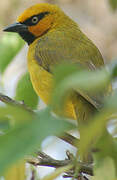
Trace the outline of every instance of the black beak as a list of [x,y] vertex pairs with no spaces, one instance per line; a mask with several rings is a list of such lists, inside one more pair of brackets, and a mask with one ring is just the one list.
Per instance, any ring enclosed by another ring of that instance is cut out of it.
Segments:
[[23,39],[28,43],[29,46],[36,38],[32,33],[28,31],[28,26],[22,23],[15,23],[13,24],[12,24],[4,29],[3,30],[3,31],[10,32],[15,32],[19,34],[22,38]]
[[15,32],[20,33],[21,32],[25,32],[29,29],[28,28],[25,24],[19,23],[15,23],[13,24],[12,24],[8,26],[4,29],[3,30],[3,31],[10,32]]

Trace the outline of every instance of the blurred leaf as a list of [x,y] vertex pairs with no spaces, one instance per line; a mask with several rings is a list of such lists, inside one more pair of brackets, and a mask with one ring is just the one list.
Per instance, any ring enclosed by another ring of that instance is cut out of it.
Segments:
[[26,73],[26,74],[22,76],[18,83],[17,87],[16,88],[16,94],[15,99],[19,101],[24,101],[24,104],[33,109],[35,109],[38,103],[38,97],[34,90],[31,82],[30,79],[29,73]]
[[101,111],[97,113],[93,119],[89,120],[89,124],[85,127],[86,126],[81,127],[82,139],[81,139],[79,147],[80,147],[79,152],[80,150],[81,156],[86,153],[94,140],[95,138],[95,144],[97,139],[98,140],[101,136],[102,136],[105,131],[106,126],[107,128],[107,123],[110,119],[112,114],[116,113],[117,111],[117,93],[115,92],[111,97],[107,99],[104,105],[104,107]]
[[63,173],[69,171],[72,167],[72,165],[69,165],[64,167],[58,168],[54,171],[54,172],[49,175],[48,175],[41,180],[55,180],[55,178],[56,178],[62,174]]
[[30,113],[24,109],[20,107],[17,107],[8,105],[5,107],[0,107],[0,123],[4,121],[4,122],[8,122],[8,119],[13,122],[10,122],[14,125],[15,124],[20,124],[24,122],[27,122],[27,118],[29,120],[33,117],[33,113],[30,112]]
[[114,138],[106,131],[104,134],[103,132],[103,134],[96,145],[96,148],[99,149],[99,152],[95,153],[95,156],[98,161],[98,164],[101,165],[101,164],[106,157],[108,157],[112,158],[115,164],[115,168],[117,171],[117,144]]
[[[100,89],[103,89],[110,81],[110,79],[111,73],[107,71],[107,69],[105,67],[100,70],[97,69],[94,73],[94,71],[89,71],[81,69],[79,66],[76,71],[76,66],[74,65],[70,65],[70,64],[66,66],[61,65],[58,67],[57,68],[55,72],[55,79],[57,84],[60,83],[61,83],[62,87],[61,86],[62,91],[66,91],[68,89],[73,88],[77,89],[79,87],[84,90],[87,91],[95,91],[95,93],[100,91]],[[58,76],[62,76],[61,81],[58,77]],[[64,70],[65,68],[66,73],[65,75]],[[70,69],[72,69],[72,73],[71,71]],[[57,81],[58,79],[60,80],[58,81]],[[88,83],[91,82],[93,83]]]
[[109,0],[109,2],[113,10],[116,10],[117,8],[117,0]]
[[[89,100],[90,99],[91,101],[90,95],[92,96],[93,92],[95,94],[105,90],[105,88],[107,88],[109,86],[111,77],[112,76],[110,72],[107,71],[105,67],[103,69],[95,71],[96,72],[92,71],[83,70],[79,67],[76,71],[76,66],[74,65],[68,64],[70,65],[62,65],[56,68],[54,75],[55,79],[55,87],[52,100],[53,106],[57,106],[61,107],[62,104],[68,94],[68,93],[70,90],[74,90],[80,94],[84,97]],[[94,100],[93,102],[95,102]],[[92,83],[89,83],[90,82]]]
[[[66,95],[69,90],[73,89],[77,92],[84,90],[86,93],[86,91],[91,93],[98,93],[102,90],[105,90],[105,86],[107,88],[111,81],[111,80],[116,74],[115,72],[117,68],[115,61],[109,65],[108,66],[108,71],[104,66],[102,69],[94,71],[89,71],[83,70],[80,68],[76,73],[76,67],[75,69],[74,65],[69,65],[65,66],[63,65],[56,68],[55,73],[55,89],[53,97],[53,107],[58,106],[59,104],[60,108],[61,108],[63,101]],[[92,142],[95,139],[99,140],[98,139],[104,132],[107,125],[107,123],[112,114],[117,112],[117,94],[116,92],[109,98],[107,98],[107,100],[104,105],[104,108],[99,112],[95,115],[95,117],[90,120],[89,119],[89,124],[87,124],[87,126],[80,127],[80,131],[83,135],[81,138],[79,152],[80,150],[80,155],[82,156],[88,151],[91,146]],[[72,70],[71,72],[70,68],[71,66]]]
[[21,40],[21,39],[17,34],[7,33],[3,35],[0,41],[0,72],[3,72],[5,69],[15,56],[22,47],[24,44],[23,40]]
[[91,180],[115,180],[116,178],[116,174],[113,160],[110,158],[105,158],[100,167],[96,167],[94,170],[94,177],[91,177]]
[[1,132],[8,130],[10,127],[10,122],[8,118],[6,117],[5,116],[3,121],[3,117],[0,121],[0,131],[3,131]]
[[64,131],[69,130],[74,128],[74,124],[73,126],[72,124],[67,122],[63,119],[58,118],[52,115],[48,109],[47,109],[36,113],[36,115],[31,119],[26,119],[25,122],[17,125],[8,132],[7,134],[0,136],[0,175],[5,170],[11,165],[20,159],[24,158],[24,156],[36,151],[40,146],[41,143],[43,139],[49,135],[57,135],[63,132]]
[[102,69],[98,69],[95,71],[90,71],[84,70],[81,66],[77,66],[72,64],[63,64],[56,67],[54,71],[55,88],[53,94],[53,102],[54,102],[60,106],[63,102],[68,91],[73,90],[74,90],[80,94],[84,94],[83,98],[86,95],[90,95],[97,94],[101,92],[105,92],[105,88],[109,88],[108,87],[113,79],[117,77],[117,60],[115,60],[113,61],[105,67],[100,68]]
[[5,180],[25,180],[26,178],[25,173],[26,175],[25,169],[25,165],[26,167],[25,162],[26,161],[21,161],[23,162],[19,162],[10,168],[9,167],[8,172],[7,170],[4,176]]
[[68,77],[68,76],[81,71],[82,69],[83,68],[79,65],[78,67],[78,65],[76,66],[72,64],[68,63],[70,64],[66,63],[68,64],[64,63],[61,65],[57,65],[59,66],[55,67],[54,72],[53,72],[55,76],[54,75],[55,81],[55,83],[59,84],[57,83],[62,82],[60,81],[64,79],[62,78]]

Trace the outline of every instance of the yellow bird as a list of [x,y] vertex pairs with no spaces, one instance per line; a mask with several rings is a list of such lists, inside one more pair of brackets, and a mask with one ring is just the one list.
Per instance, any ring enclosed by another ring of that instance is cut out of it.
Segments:
[[[28,68],[33,86],[36,92],[47,105],[50,101],[51,96],[53,87],[53,75],[52,70],[53,66],[60,64],[63,62],[77,64],[89,70],[95,70],[100,67],[104,65],[104,62],[101,54],[98,49],[88,37],[82,32],[77,24],[61,10],[58,6],[45,3],[40,3],[28,8],[18,17],[17,22],[5,28],[4,31],[12,32],[16,32],[27,42],[29,46],[28,55]],[[73,92],[66,102],[64,112],[64,116],[74,119],[78,118],[80,122],[87,120],[94,112],[100,101],[100,98],[88,97],[74,91]],[[92,103],[94,99],[94,104]]]
[[[104,62],[101,54],[98,49],[88,37],[82,32],[77,24],[61,10],[58,6],[45,3],[41,3],[28,8],[18,17],[17,22],[5,28],[4,31],[13,32],[17,33],[27,42],[29,46],[28,55],[28,68],[33,86],[36,92],[45,103],[49,104],[51,99],[53,87],[53,67],[58,65],[64,62],[68,63],[72,63],[76,65],[80,65],[88,70],[93,71],[99,68],[104,65]],[[110,88],[107,88],[104,93],[94,96],[88,94],[84,92],[79,92],[73,91],[67,99],[65,103],[64,108],[61,112],[57,110],[54,112],[61,114],[66,117],[74,119],[77,119],[79,124],[86,123],[100,106],[102,102],[103,96],[110,91]],[[87,154],[84,160],[87,161]],[[22,167],[19,166],[19,172]],[[88,160],[90,160],[90,155]],[[16,169],[13,170],[16,171]]]

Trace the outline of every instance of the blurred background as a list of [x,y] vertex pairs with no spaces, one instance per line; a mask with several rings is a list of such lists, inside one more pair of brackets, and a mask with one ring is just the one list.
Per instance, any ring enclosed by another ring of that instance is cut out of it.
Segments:
[[[103,56],[106,63],[113,59],[117,58],[117,12],[113,8],[116,6],[113,6],[113,0],[109,1],[110,0],[44,0],[19,0],[21,1],[15,0],[2,0],[0,3],[0,91],[9,96],[21,101],[25,99],[25,103],[30,106],[34,109],[37,107],[38,110],[39,106],[41,108],[44,106],[42,101],[40,100],[40,104],[41,105],[37,106],[38,100],[37,96],[33,90],[29,77],[27,73],[27,66],[26,57],[28,46],[24,44],[23,39],[22,41],[18,35],[4,33],[2,30],[4,27],[16,21],[17,17],[22,13],[24,9],[36,3],[45,2],[58,4],[67,14],[79,24],[82,30],[96,45],[99,49]],[[66,149],[69,149],[74,152],[76,151],[69,144],[69,146],[61,141],[58,142],[57,138],[51,138],[51,136],[48,140],[43,143],[42,148],[49,154],[58,159],[63,159],[65,156]],[[38,173],[42,176],[45,175],[45,169],[40,167],[41,171]],[[54,146],[58,150],[52,151]]]

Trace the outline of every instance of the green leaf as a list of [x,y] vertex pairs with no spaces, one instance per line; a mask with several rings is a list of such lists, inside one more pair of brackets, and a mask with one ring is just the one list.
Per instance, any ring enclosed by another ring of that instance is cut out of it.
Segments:
[[107,126],[108,121],[110,120],[112,115],[117,113],[117,94],[115,91],[111,97],[107,99],[104,105],[103,109],[94,116],[95,117],[89,120],[89,124],[85,127],[86,126],[80,127],[80,132],[81,130],[82,135],[79,147],[80,147],[79,150],[81,154],[82,157],[87,151],[88,151],[91,146],[93,140],[94,141],[95,139],[95,144],[103,134],[104,132],[105,134],[105,129]]
[[104,160],[98,168],[97,166],[94,170],[94,177],[91,177],[91,180],[115,180],[116,178],[116,174],[113,160],[110,158],[105,158]]
[[112,158],[115,165],[115,169],[117,170],[117,144],[114,138],[106,131],[104,134],[103,132],[103,134],[99,140],[96,145],[96,148],[99,149],[99,152],[98,152],[94,154],[97,161],[98,162],[96,163],[100,165],[103,161],[103,160],[108,157]]
[[0,131],[3,131],[1,132],[8,130],[10,127],[10,119],[9,121],[8,117],[4,117],[4,121],[2,117],[2,119],[0,119]]
[[116,10],[117,8],[117,0],[109,0],[109,2],[113,10]]
[[[108,66],[108,71],[104,66],[103,68],[99,70],[93,71],[92,72],[80,69],[76,71],[75,67],[72,67],[72,65],[63,66],[59,66],[55,71],[55,89],[53,97],[53,107],[57,106],[58,104],[60,107],[60,109],[67,92],[72,89],[76,91],[76,92],[80,92],[77,90],[82,90],[82,91],[91,93],[91,96],[94,92],[94,94],[98,94],[100,91],[105,90],[111,82],[112,78],[114,78],[116,74],[116,62],[113,63],[109,65]],[[87,126],[80,127],[80,131],[82,135],[79,147],[79,151],[81,156],[84,156],[85,153],[88,152],[91,147],[92,142],[96,139],[95,142],[102,136],[105,131],[105,129],[109,120],[114,113],[117,113],[117,94],[115,91],[112,96],[108,97],[106,101],[102,103],[104,103],[104,107],[100,109],[100,111],[93,117],[92,118],[87,125]],[[72,70],[71,72],[70,68],[71,66]],[[65,68],[65,72],[64,74],[64,70]]]
[[90,102],[94,99],[94,102],[96,97],[97,102],[98,101],[101,102],[100,98],[97,96],[101,93],[104,93],[105,95],[105,90],[111,91],[111,85],[110,85],[112,80],[117,77],[117,61],[115,60],[106,66],[108,67],[103,67],[100,69],[95,70],[97,71],[89,71],[85,70],[80,66],[76,66],[72,64],[63,64],[55,68],[54,75],[55,84],[54,89],[52,100],[53,106],[57,105],[61,106],[69,92],[69,91],[74,90],[80,94],[84,97]]
[[0,123],[4,121],[4,122],[8,122],[8,118],[9,120],[12,125],[19,124],[26,122],[27,122],[27,119],[31,119],[33,115],[33,113],[31,112],[26,111],[23,107],[17,107],[8,105],[4,107],[0,107]]
[[62,80],[70,75],[75,73],[76,72],[80,72],[82,69],[82,67],[77,65],[76,67],[75,65],[68,63],[70,64],[66,63],[68,64],[64,63],[63,64],[56,67],[56,65],[54,70],[53,74],[54,72],[55,83],[59,84],[58,83],[62,81],[60,80]]
[[48,132],[48,134],[49,132],[51,136],[52,134],[50,133],[53,133],[57,135],[58,135],[67,130],[73,129],[77,127],[74,124],[70,123],[64,118],[59,117],[52,114],[48,108],[45,108],[47,109],[37,112],[38,117],[44,126],[44,131]]
[[[57,135],[63,132],[64,131],[69,130],[75,128],[73,127],[75,126],[68,122],[63,119],[61,119],[52,115],[50,111],[47,109],[42,111],[41,111],[36,114],[31,117],[33,118],[27,119],[28,117],[27,115],[26,121],[16,125],[15,127],[10,130],[7,134],[0,136],[0,174],[4,174],[2,173],[11,165],[16,162],[20,159],[24,158],[24,156],[36,151],[40,146],[41,143],[43,139],[49,135]],[[20,116],[20,114],[17,114],[17,116]]]
[[[60,106],[65,103],[63,103],[70,90],[74,90],[80,94],[87,99],[87,96],[89,99],[89,95],[91,95],[102,92],[103,90],[103,93],[108,86],[109,86],[111,78],[111,73],[107,71],[105,67],[103,69],[95,71],[89,71],[81,69],[80,66],[76,71],[76,66],[74,65],[68,64],[70,65],[62,65],[56,68],[54,75],[55,81],[55,87],[54,89],[52,101],[53,107],[56,106]],[[90,82],[92,83],[89,83]]]
[[38,97],[34,90],[31,82],[30,79],[29,73],[27,73],[23,75],[19,81],[18,84],[16,88],[16,94],[15,99],[19,101],[24,101],[24,104],[33,109],[35,109],[37,107],[38,103]]
[[21,39],[17,34],[16,34],[7,33],[3,35],[0,42],[0,72],[2,72],[3,73],[5,69],[15,56],[22,47],[24,44],[24,43]]

